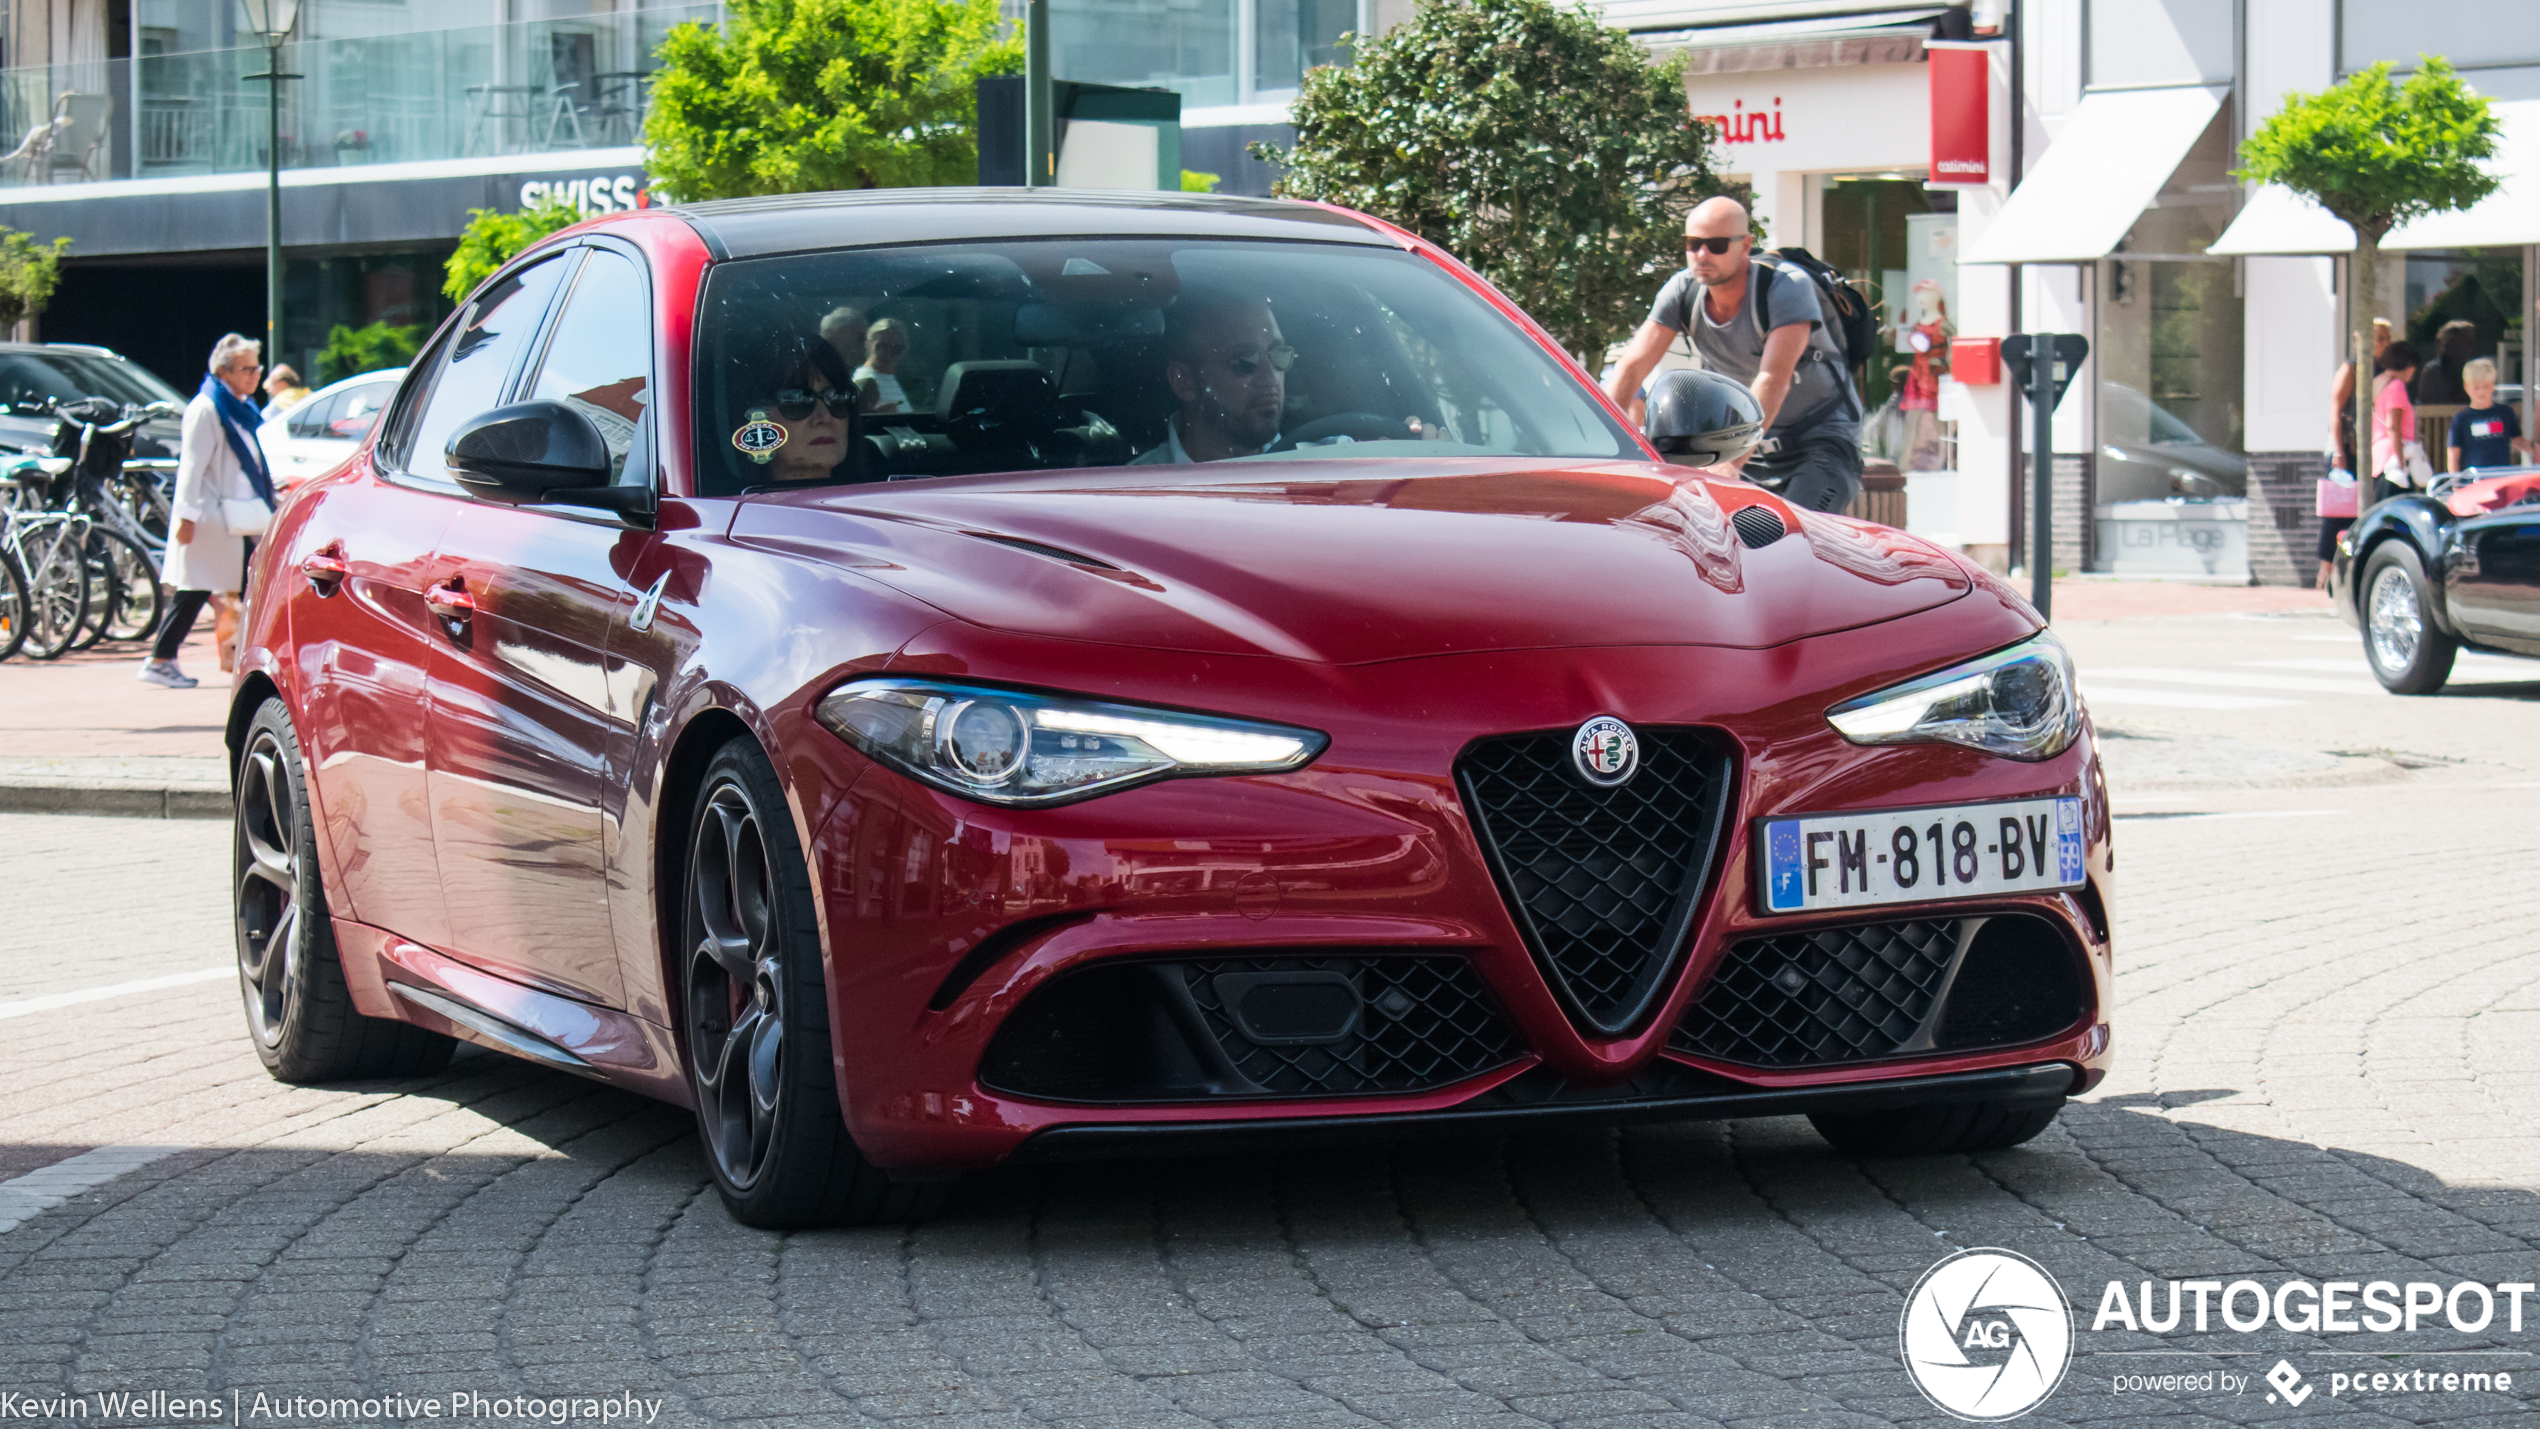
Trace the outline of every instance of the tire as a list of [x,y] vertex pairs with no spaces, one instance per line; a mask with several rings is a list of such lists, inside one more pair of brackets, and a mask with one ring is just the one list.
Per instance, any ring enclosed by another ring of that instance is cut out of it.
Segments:
[[66,652],[80,635],[87,617],[89,592],[80,556],[80,545],[54,528],[46,528],[33,535],[21,548],[29,563],[23,568],[29,595],[29,618],[24,650],[32,659],[51,660]]
[[2377,680],[2393,694],[2418,695],[2438,692],[2447,681],[2460,646],[2433,623],[2431,587],[2418,555],[2406,542],[2392,539],[2375,548],[2365,565],[2360,606],[2364,652]]
[[1898,1156],[1962,1154],[1999,1150],[2021,1144],[2041,1133],[2064,1107],[2062,1097],[2049,1102],[2024,1101],[2016,1102],[1980,1101],[1939,1104],[1851,1115],[1812,1114],[1809,1119],[1821,1136],[1841,1151],[1858,1156]]
[[897,1184],[862,1157],[845,1125],[837,1095],[821,948],[809,874],[774,770],[753,740],[736,736],[712,757],[697,793],[681,870],[680,1027],[706,1161],[729,1214],[747,1226],[777,1229],[906,1221],[930,1208],[934,1186]]
[[250,721],[234,789],[233,838],[234,910],[242,999],[251,1042],[269,1073],[281,1082],[302,1083],[424,1075],[442,1068],[453,1054],[454,1039],[405,1022],[366,1017],[353,1009],[327,911],[297,734],[280,699],[267,699]]
[[14,560],[0,553],[0,661],[17,653],[25,642],[30,606],[25,581]]
[[99,585],[111,594],[111,606],[102,623],[104,639],[119,641],[146,640],[154,635],[165,613],[166,595],[158,580],[158,565],[142,545],[118,532],[98,530],[91,533],[91,573],[98,578],[92,585],[92,601],[99,599]]
[[81,534],[80,564],[87,589],[86,610],[77,636],[69,647],[71,651],[87,650],[99,643],[119,620],[125,595],[116,573],[112,533],[93,526]]

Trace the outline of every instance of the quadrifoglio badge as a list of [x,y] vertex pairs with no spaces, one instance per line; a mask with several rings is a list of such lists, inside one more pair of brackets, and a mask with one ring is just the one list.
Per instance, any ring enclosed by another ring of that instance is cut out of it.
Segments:
[[[2253,1396],[2270,1405],[2315,1409],[2356,1399],[2404,1414],[2406,1400],[2438,1395],[2480,1414],[2505,1409],[2540,1377],[2531,1352],[2497,1347],[2500,1337],[2521,1334],[2526,1306],[2540,1296],[2534,1283],[2346,1281],[2333,1279],[2108,1281],[2088,1332],[2135,1332],[2123,1348],[2083,1349],[2069,1298],[2043,1266],[2013,1251],[1982,1246],[1957,1252],[1931,1266],[1911,1289],[1900,1322],[1900,1352],[1911,1382],[1939,1409],[1962,1420],[1989,1422],[2020,1418],[2062,1390],[2154,1401],[2194,1412],[2198,1399]],[[2408,1335],[2408,1342],[2285,1351],[2266,1369],[2272,1347],[2216,1347],[2213,1336],[2263,1333],[2305,1337]],[[2206,1337],[2173,1350],[2142,1348],[2139,1336],[2174,1333]],[[2099,1356],[2092,1370],[2068,1381],[2067,1372],[2077,1358]]]

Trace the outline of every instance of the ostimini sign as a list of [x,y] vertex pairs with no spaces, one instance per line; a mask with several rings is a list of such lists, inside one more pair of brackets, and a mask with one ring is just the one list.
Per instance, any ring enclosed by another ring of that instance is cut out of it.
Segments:
[[1949,185],[1989,185],[1992,147],[1990,45],[1936,42],[1927,44],[1929,87],[1931,154],[1928,182]]

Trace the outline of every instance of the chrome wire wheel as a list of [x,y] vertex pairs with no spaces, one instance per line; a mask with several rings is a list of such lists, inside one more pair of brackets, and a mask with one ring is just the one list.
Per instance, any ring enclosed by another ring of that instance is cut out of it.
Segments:
[[2410,572],[2395,564],[2383,566],[2374,579],[2367,594],[2367,631],[2375,662],[2385,671],[2397,672],[2409,669],[2416,659],[2424,631],[2424,616]]
[[701,1130],[727,1185],[744,1193],[757,1183],[777,1145],[780,1096],[785,1083],[786,972],[776,910],[774,875],[759,815],[748,792],[737,781],[718,783],[705,798],[688,863],[688,947],[684,1007]]
[[300,832],[286,764],[288,755],[271,729],[258,728],[242,760],[235,797],[235,902],[242,996],[251,1031],[267,1049],[280,1045],[297,983],[302,976],[300,922],[304,905],[296,856]]

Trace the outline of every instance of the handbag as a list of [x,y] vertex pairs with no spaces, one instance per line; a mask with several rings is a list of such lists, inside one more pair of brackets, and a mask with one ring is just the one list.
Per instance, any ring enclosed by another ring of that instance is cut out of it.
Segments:
[[225,499],[220,504],[220,517],[223,527],[230,536],[244,538],[262,536],[274,511],[260,498],[250,497],[237,499]]
[[2420,442],[2410,441],[2403,445],[2403,456],[2410,481],[2420,489],[2429,487],[2434,476],[2427,453]]
[[2358,496],[2359,486],[2350,473],[2342,473],[2347,479],[2340,481],[2334,476],[2318,479],[2316,496],[2317,514],[2323,518],[2351,518],[2359,515]]

